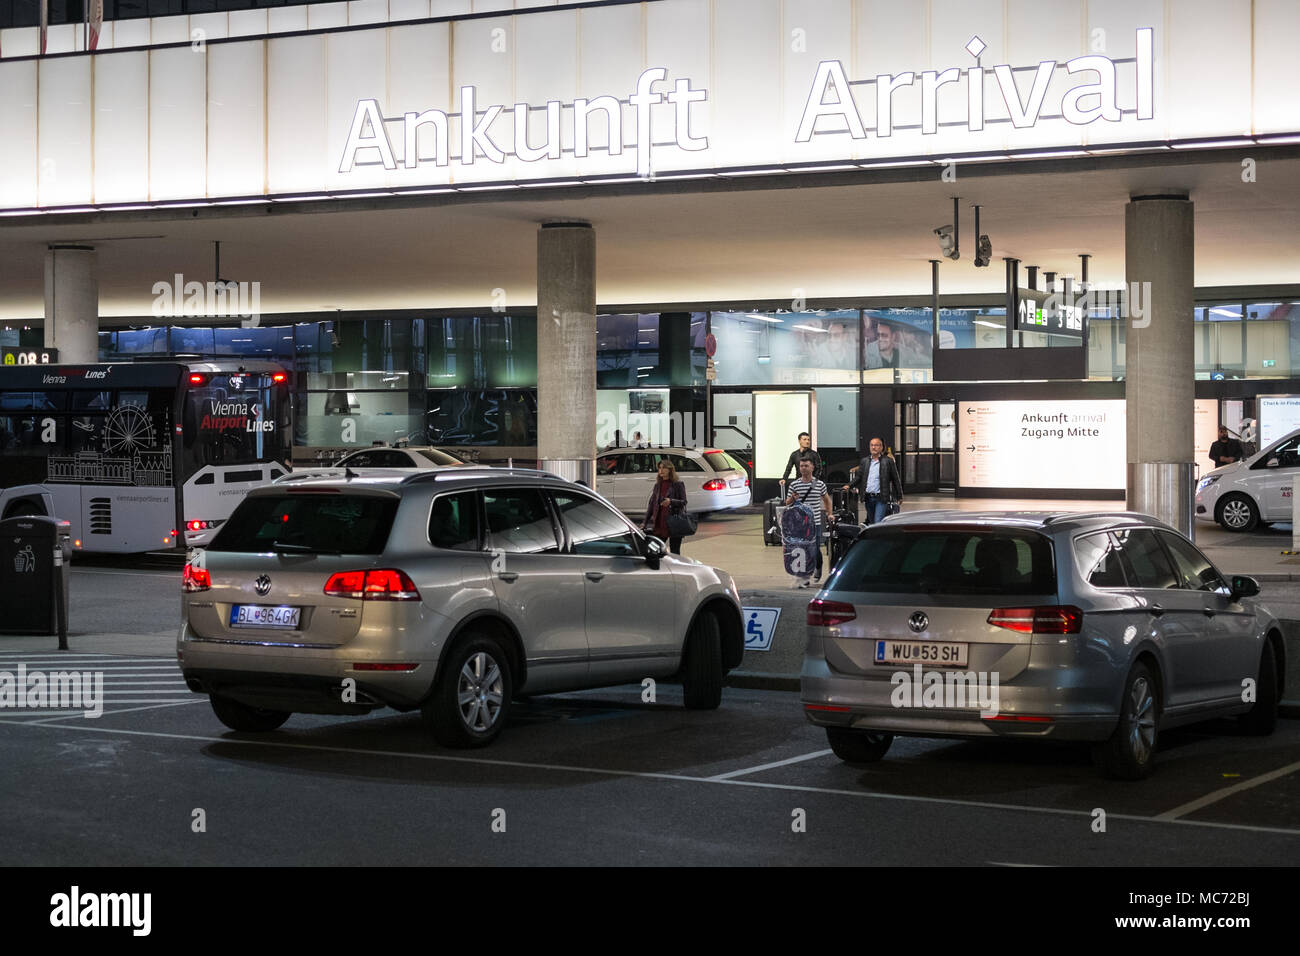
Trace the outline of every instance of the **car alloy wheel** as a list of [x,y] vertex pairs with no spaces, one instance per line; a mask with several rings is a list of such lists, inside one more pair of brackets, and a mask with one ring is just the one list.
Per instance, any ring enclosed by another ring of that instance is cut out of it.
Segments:
[[1129,693],[1130,708],[1126,730],[1130,751],[1135,762],[1143,765],[1148,762],[1154,749],[1156,733],[1155,720],[1155,703],[1148,677],[1142,676],[1134,681]]
[[422,707],[423,716],[439,743],[451,748],[470,748],[486,746],[496,738],[506,724],[514,687],[511,658],[502,642],[486,634],[465,635],[449,650],[431,694]]
[[457,702],[461,717],[466,727],[473,733],[480,734],[491,730],[499,718],[503,705],[504,683],[501,668],[488,652],[480,651],[470,656],[460,670],[457,691]]
[[1257,523],[1259,517],[1253,504],[1245,497],[1238,495],[1234,495],[1225,499],[1220,508],[1220,519],[1225,528],[1232,531],[1251,531]]
[[1122,779],[1137,780],[1148,776],[1154,764],[1154,755],[1158,734],[1159,699],[1157,685],[1146,663],[1138,663],[1131,670],[1126,681],[1117,724],[1109,739],[1094,746],[1094,761],[1106,775]]

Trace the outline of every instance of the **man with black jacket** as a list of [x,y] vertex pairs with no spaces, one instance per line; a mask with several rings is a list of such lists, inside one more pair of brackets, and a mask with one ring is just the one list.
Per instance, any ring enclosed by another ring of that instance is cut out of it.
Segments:
[[870,442],[870,456],[862,459],[856,469],[850,483],[843,486],[844,490],[854,487],[859,488],[866,506],[865,511],[868,524],[879,523],[890,513],[890,506],[896,502],[901,503],[903,494],[900,475],[893,459],[885,454],[882,438],[873,438]]
[[813,478],[815,480],[824,478],[824,465],[818,453],[811,448],[811,435],[807,432],[801,432],[798,436],[799,447],[791,453],[781,477],[781,484],[785,484],[788,476],[793,472],[797,478],[799,474],[799,461],[806,456],[812,460],[814,469]]

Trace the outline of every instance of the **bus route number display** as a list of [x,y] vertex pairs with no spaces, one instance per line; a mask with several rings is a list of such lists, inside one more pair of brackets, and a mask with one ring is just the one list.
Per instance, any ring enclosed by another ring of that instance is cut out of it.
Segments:
[[42,365],[58,363],[58,350],[53,348],[36,350],[7,346],[0,348],[0,363],[6,366],[21,365]]

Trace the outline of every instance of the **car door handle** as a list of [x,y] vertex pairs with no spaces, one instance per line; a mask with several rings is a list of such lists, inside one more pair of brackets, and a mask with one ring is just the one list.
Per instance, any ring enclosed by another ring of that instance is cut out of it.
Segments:
[[519,576],[518,572],[499,572],[498,577],[502,580],[509,583],[513,583]]
[[589,571],[585,573],[586,578],[594,582],[598,582],[602,580],[605,575],[603,572],[593,571]]
[[1160,604],[1150,605],[1148,610],[1152,615],[1157,617],[1161,616],[1165,613],[1165,609]]
[[1212,618],[1216,615],[1216,610],[1212,608],[1207,607],[1202,609],[1205,616]]

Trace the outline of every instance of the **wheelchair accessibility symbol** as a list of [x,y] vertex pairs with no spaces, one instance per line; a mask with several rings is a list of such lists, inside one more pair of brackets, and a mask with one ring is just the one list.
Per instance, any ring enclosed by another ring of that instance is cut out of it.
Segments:
[[744,607],[743,611],[745,622],[745,639],[744,650],[770,651],[777,622],[781,612],[781,608],[766,608]]

